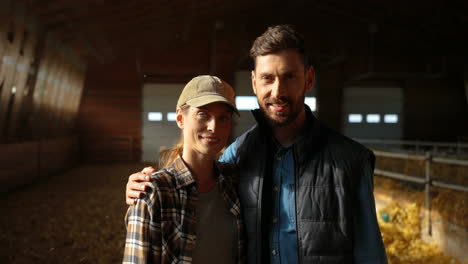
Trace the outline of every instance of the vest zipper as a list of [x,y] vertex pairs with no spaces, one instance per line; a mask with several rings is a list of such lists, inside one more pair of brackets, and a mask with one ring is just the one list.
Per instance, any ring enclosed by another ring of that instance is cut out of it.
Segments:
[[263,193],[262,195],[263,189],[263,180],[265,176],[265,169],[266,165],[264,164],[262,171],[260,175],[262,175],[263,176],[259,178],[259,192],[258,190],[259,195],[257,199],[258,200],[257,207],[257,242],[256,240],[257,246],[257,253],[258,251],[257,258],[257,263],[260,264],[262,263],[262,257],[263,251],[261,243],[262,243],[262,224],[261,226],[262,220],[262,207]]
[[295,221],[297,236],[297,253],[298,263],[302,263],[302,258],[300,252],[301,252],[300,248],[303,246],[300,244],[300,240],[299,233],[300,235],[298,224],[297,204],[298,198],[297,200],[298,190],[299,168],[298,163],[298,159],[296,151],[296,146],[293,146],[294,169],[294,177],[295,181],[294,183],[295,187],[294,194],[295,199],[294,204],[295,212]]

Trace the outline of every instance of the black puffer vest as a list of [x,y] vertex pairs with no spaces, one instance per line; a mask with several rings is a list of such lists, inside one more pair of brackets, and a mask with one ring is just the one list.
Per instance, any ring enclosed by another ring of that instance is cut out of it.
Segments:
[[[360,179],[364,173],[372,173],[374,164],[374,154],[361,145],[321,125],[306,105],[307,119],[307,128],[304,138],[293,145],[295,164],[295,188],[296,212],[298,239],[297,243],[298,249],[299,263],[352,263],[353,238],[353,211]],[[237,161],[240,179],[239,191],[247,233],[247,263],[267,263],[270,254],[268,246],[267,222],[272,218],[267,216],[271,206],[271,177],[272,161],[271,140],[272,136],[259,110],[252,111],[258,124],[242,135],[237,142]]]

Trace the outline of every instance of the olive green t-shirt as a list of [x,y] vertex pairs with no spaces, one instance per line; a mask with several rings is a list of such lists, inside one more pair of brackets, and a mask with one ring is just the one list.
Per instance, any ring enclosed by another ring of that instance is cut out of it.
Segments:
[[217,183],[216,185],[210,192],[204,193],[199,193],[197,207],[196,206],[198,220],[197,223],[197,235],[196,246],[193,255],[193,263],[198,264],[221,263],[230,264],[234,264],[237,255],[238,247],[238,237],[235,216],[229,210],[228,205],[222,196]]

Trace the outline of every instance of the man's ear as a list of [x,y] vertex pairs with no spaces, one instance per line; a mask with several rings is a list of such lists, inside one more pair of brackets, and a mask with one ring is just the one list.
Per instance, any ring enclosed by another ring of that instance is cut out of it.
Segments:
[[251,76],[252,86],[254,94],[257,94],[256,89],[256,79],[255,72],[253,69],[251,72]]
[[182,110],[181,108],[177,108],[176,111],[176,120],[177,124],[180,129],[183,129],[184,120],[184,116],[183,115]]
[[312,89],[315,83],[315,71],[313,67],[311,66],[307,69],[306,74],[306,91],[308,91]]

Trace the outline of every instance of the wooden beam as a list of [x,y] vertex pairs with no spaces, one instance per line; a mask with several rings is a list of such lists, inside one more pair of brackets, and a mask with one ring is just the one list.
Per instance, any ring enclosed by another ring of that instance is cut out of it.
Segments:
[[33,32],[29,32],[25,30],[20,49],[20,54],[16,67],[16,73],[13,82],[16,88],[16,94],[15,92],[12,108],[9,119],[9,131],[7,134],[11,137],[17,137],[20,126],[19,122],[24,105],[23,103],[25,98],[27,97],[29,91],[26,90],[26,84],[30,71],[31,64],[33,63],[35,56],[35,48],[37,44],[37,35]]
[[42,125],[45,109],[45,96],[47,88],[47,78],[51,71],[52,66],[53,62],[53,50],[50,48],[51,36],[46,36],[45,44],[43,50],[43,55],[39,64],[38,73],[36,81],[34,87],[33,103],[30,122],[30,129],[32,134],[37,136],[41,136],[41,123]]
[[21,45],[24,35],[25,26],[24,25],[24,16],[20,18],[20,14],[24,14],[23,10],[18,10],[16,6],[15,9],[11,9],[10,15],[5,22],[9,27],[7,30],[8,34],[2,34],[3,38],[0,41],[4,43],[5,47],[4,50],[2,66],[0,70],[0,86],[2,87],[0,95],[0,138],[7,135],[9,123],[10,114],[12,106],[11,103],[11,99],[14,98],[16,90],[15,83],[15,76],[17,69],[18,58],[20,57]]
[[[88,5],[81,5],[81,4],[77,7],[69,10],[66,14],[62,15],[58,14],[50,16],[45,16],[41,17],[43,21],[46,25],[58,27],[62,24],[70,23],[85,24],[96,24],[92,22],[95,19],[103,19],[105,20],[120,14],[128,14],[141,9],[141,2],[135,1],[129,1],[127,2],[121,3],[114,6],[105,5],[97,7],[93,7]],[[154,1],[152,5],[155,5]]]
[[44,17],[51,16],[66,10],[70,10],[88,6],[93,2],[97,2],[94,0],[82,0],[78,1],[70,0],[66,0],[50,1],[50,0],[46,2],[42,1],[38,1],[29,5],[29,10],[36,15]]

